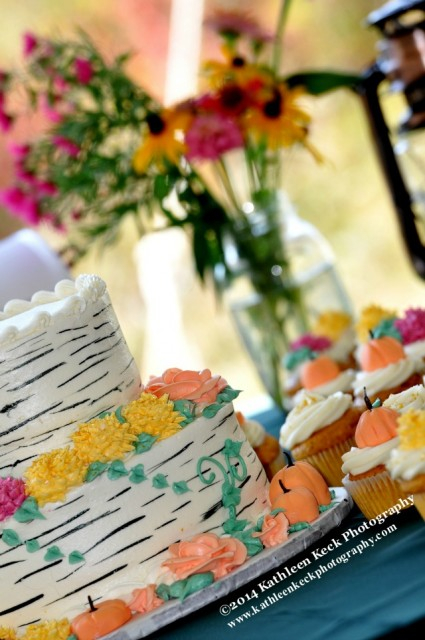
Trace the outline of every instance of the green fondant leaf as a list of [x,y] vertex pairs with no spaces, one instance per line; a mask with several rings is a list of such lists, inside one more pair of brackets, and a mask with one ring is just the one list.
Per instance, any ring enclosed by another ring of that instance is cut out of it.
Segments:
[[402,342],[401,334],[395,326],[396,317],[392,317],[390,318],[385,318],[378,323],[378,325],[373,328],[373,337],[378,338],[386,336],[390,336],[394,338],[400,342]]
[[311,528],[310,524],[307,522],[300,522],[292,525],[288,528],[288,533],[291,533],[299,531],[307,528]]
[[43,559],[47,562],[51,562],[64,557],[64,555],[61,551],[58,546],[54,545],[54,546],[48,548]]
[[85,560],[85,558],[83,554],[78,551],[72,551],[68,556],[68,561],[70,565],[75,564],[86,561]]
[[2,539],[5,544],[11,547],[19,546],[22,542],[22,541],[19,535],[12,529],[4,529],[2,535]]
[[77,636],[74,634],[72,634],[68,636],[66,640],[78,640]]
[[172,487],[173,491],[178,495],[184,494],[185,493],[191,491],[189,487],[188,486],[186,481],[180,481],[172,483]]
[[90,464],[87,470],[87,472],[83,482],[90,482],[103,473],[107,469],[108,465],[107,463],[104,463],[97,461]]
[[169,585],[164,584],[161,584],[156,586],[155,592],[158,597],[165,601],[171,600],[170,589]]
[[156,440],[157,440],[158,436],[153,436],[149,434],[145,433],[140,433],[137,438],[134,445],[135,449],[138,454],[145,452],[151,449]]
[[334,489],[330,489],[331,500],[335,500],[336,499],[336,495]]
[[34,497],[30,496],[24,501],[18,510],[14,514],[14,519],[21,523],[31,522],[36,519],[45,519],[45,516],[40,513],[37,502]]
[[326,511],[330,509],[335,505],[332,502],[327,505],[319,505],[319,512],[321,513]]
[[202,414],[202,416],[209,419],[215,417],[219,410],[222,408],[220,404],[211,404],[203,409]]
[[218,394],[217,399],[220,402],[224,404],[225,403],[231,402],[238,397],[241,392],[240,390],[236,390],[229,386],[227,386],[223,391]]
[[116,409],[115,414],[116,417],[121,424],[125,424],[126,422],[126,420],[122,414],[122,408],[121,406]]
[[127,475],[129,473],[125,467],[124,463],[120,460],[114,460],[110,465],[107,472],[107,475],[110,480],[116,480],[122,477]]
[[130,482],[137,484],[138,484],[147,479],[144,471],[144,467],[143,464],[139,464],[135,466],[130,470],[129,478]]
[[96,416],[100,419],[104,418],[110,415],[111,415],[109,411],[104,411],[100,413]]
[[157,474],[157,475],[153,477],[152,484],[153,487],[157,489],[161,489],[169,486],[168,480],[164,474]]
[[33,553],[39,550],[40,546],[40,545],[37,540],[33,539],[32,540],[28,540],[25,542],[26,548],[29,553]]
[[241,531],[245,528],[249,521],[245,520],[239,520],[234,518],[230,518],[223,523],[223,529],[226,534],[232,534],[237,531]]
[[313,351],[309,348],[304,346],[296,350],[288,353],[284,356],[283,361],[284,368],[291,371],[297,367],[297,366],[306,361],[312,359],[313,355]]
[[185,579],[176,581],[170,585],[169,591],[171,598],[176,598],[182,601],[190,595],[208,586],[214,582],[214,574],[210,572],[199,574],[195,574]]
[[[194,420],[195,404],[188,400],[178,400],[173,402],[174,409],[185,417],[185,423],[188,424]],[[179,423],[182,424],[184,423]]]
[[382,404],[381,400],[379,399],[381,398],[377,398],[372,404],[372,407],[375,408],[379,408]]
[[229,439],[225,439],[225,445],[223,450],[223,454],[229,458],[233,457],[237,457],[240,455],[240,451],[242,446],[242,442],[233,441]]
[[263,545],[261,541],[258,537],[253,538],[252,533],[254,532],[254,528],[246,531],[236,532],[233,534],[235,538],[239,539],[246,547],[248,556],[253,556],[259,553],[264,549]]

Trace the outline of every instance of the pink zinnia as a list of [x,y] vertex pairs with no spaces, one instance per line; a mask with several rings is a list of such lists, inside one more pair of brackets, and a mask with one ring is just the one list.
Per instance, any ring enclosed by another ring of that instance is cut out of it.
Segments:
[[2,204],[8,209],[10,213],[22,219],[29,224],[39,224],[40,216],[38,208],[38,204],[34,198],[17,187],[12,187],[0,191],[0,204]]
[[13,121],[13,118],[4,111],[2,110],[0,105],[0,128],[3,132],[7,132],[11,129]]
[[306,333],[291,343],[290,347],[291,351],[294,351],[304,347],[309,349],[314,352],[320,352],[330,347],[332,343],[327,337],[323,336],[318,336],[311,334]]
[[88,84],[93,76],[93,68],[90,60],[83,58],[76,58],[74,62],[74,67],[76,76],[78,81],[82,84]]
[[212,114],[199,115],[194,119],[190,128],[186,134],[185,142],[187,146],[187,156],[189,160],[217,160],[220,156],[226,152],[243,146],[243,136],[238,126],[234,121],[219,114]]
[[30,32],[26,32],[23,36],[23,53],[24,57],[29,57],[37,46],[38,44],[38,40],[36,36],[32,33]]
[[425,339],[425,309],[415,308],[410,308],[405,311],[404,318],[395,320],[394,325],[396,329],[400,332],[402,339],[402,343],[406,345]]
[[76,144],[67,138],[60,136],[53,136],[52,141],[55,146],[59,149],[64,152],[68,155],[72,157],[78,156],[80,149]]
[[17,160],[24,160],[27,156],[30,151],[30,145],[26,144],[19,144],[11,142],[8,146],[8,149],[11,155]]
[[26,497],[25,492],[25,486],[23,480],[10,477],[0,477],[0,521],[2,521],[14,514],[24,501]]

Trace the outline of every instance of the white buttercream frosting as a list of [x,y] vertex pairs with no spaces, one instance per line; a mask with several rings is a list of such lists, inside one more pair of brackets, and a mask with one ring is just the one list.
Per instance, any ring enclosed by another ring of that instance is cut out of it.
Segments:
[[285,448],[290,449],[295,445],[306,440],[314,433],[324,427],[338,420],[352,405],[353,401],[351,395],[337,392],[328,397],[315,393],[304,391],[299,403],[290,411],[280,431],[280,444]]
[[355,395],[362,395],[365,386],[369,396],[376,394],[385,389],[396,387],[404,382],[413,374],[423,370],[424,365],[421,360],[408,358],[405,358],[397,362],[370,372],[364,371],[358,371],[353,383],[353,387]]
[[[313,392],[324,396],[328,396],[333,394],[339,391],[342,392],[351,392],[353,383],[356,373],[354,370],[348,369],[343,371],[335,378],[331,380],[326,383],[312,389]],[[300,391],[295,397],[295,405],[298,401],[297,395],[298,397],[301,393]]]
[[415,342],[405,345],[404,346],[404,350],[406,354],[410,357],[417,358],[425,358],[425,340],[419,340]]
[[263,443],[265,435],[265,429],[258,421],[250,419],[245,419],[241,427],[248,441],[253,448],[257,448]]
[[371,447],[364,447],[362,448],[352,447],[350,451],[342,455],[343,464],[342,471],[346,474],[357,475],[366,472],[379,465],[386,464],[391,452],[399,443],[398,436],[378,445]]
[[356,343],[356,335],[354,329],[349,328],[327,349],[323,353],[336,361],[341,363],[346,362],[349,357],[353,351],[355,347]]
[[425,473],[425,449],[415,449],[407,450],[393,449],[391,453],[390,457],[387,463],[387,468],[390,474],[393,479],[410,480],[419,475]]
[[391,394],[383,403],[384,406],[394,410],[401,414],[406,413],[409,409],[422,410],[425,408],[425,389],[424,385],[420,384],[419,385],[415,385],[406,390],[396,394]]

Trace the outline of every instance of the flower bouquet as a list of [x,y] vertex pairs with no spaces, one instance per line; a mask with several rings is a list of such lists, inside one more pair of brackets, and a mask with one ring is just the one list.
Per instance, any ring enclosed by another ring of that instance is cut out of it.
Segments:
[[[304,315],[299,286],[293,280],[284,238],[279,231],[276,203],[281,183],[282,160],[286,150],[299,145],[319,159],[309,140],[310,116],[305,105],[306,97],[343,86],[352,88],[358,76],[328,72],[314,72],[283,77],[279,73],[283,34],[291,1],[282,0],[275,33],[268,33],[249,17],[226,12],[207,20],[206,27],[215,29],[222,41],[222,59],[207,61],[202,67],[203,88],[199,94],[178,105],[164,106],[129,78],[125,72],[126,54],[108,62],[84,32],[71,42],[24,35],[24,68],[16,72],[0,72],[0,128],[9,133],[20,116],[14,104],[23,102],[44,115],[46,125],[42,134],[23,144],[9,146],[15,165],[15,184],[0,193],[0,202],[11,214],[19,216],[29,225],[47,223],[60,233],[62,258],[72,265],[88,251],[96,239],[109,244],[117,238],[123,218],[132,217],[141,235],[164,228],[178,226],[190,234],[196,271],[204,282],[210,276],[219,289],[226,289],[241,270],[233,268],[228,256],[237,254],[257,294],[261,297],[261,313],[252,313],[251,321],[263,323],[264,308],[275,340],[285,335],[285,315],[288,308],[297,308],[300,319]],[[276,373],[282,353],[280,348],[267,361],[274,371],[272,396],[278,401],[280,396]],[[286,301],[286,311],[278,313],[281,298]]]

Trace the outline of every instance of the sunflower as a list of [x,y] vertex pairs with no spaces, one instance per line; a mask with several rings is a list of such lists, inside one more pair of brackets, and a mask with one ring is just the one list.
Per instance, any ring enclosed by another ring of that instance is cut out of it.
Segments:
[[137,174],[144,174],[151,164],[155,164],[163,170],[165,161],[175,165],[178,164],[180,157],[185,153],[185,146],[181,138],[181,133],[185,131],[189,125],[192,117],[188,110],[180,109],[165,109],[159,113],[150,113],[146,118],[146,122],[148,129],[148,134],[138,149],[137,149],[133,158],[133,167]]

